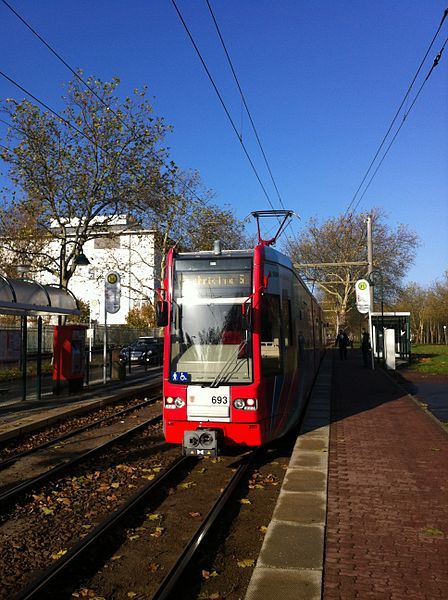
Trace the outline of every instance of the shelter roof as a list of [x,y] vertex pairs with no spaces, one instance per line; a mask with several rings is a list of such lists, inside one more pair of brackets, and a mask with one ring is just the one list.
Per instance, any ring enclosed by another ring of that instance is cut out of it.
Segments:
[[62,288],[58,286],[47,285],[43,285],[33,280],[27,279],[17,279],[7,278],[0,275],[0,314],[29,315],[55,314],[58,315],[80,315],[78,303],[74,295],[67,289]]

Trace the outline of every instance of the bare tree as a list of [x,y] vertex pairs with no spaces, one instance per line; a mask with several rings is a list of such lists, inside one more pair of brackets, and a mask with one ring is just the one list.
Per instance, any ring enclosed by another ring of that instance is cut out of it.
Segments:
[[[382,290],[376,289],[376,293],[382,293],[385,300],[390,302],[399,289],[400,284],[414,260],[418,242],[418,236],[405,225],[400,225],[394,230],[385,221],[385,215],[378,209],[373,209],[369,212],[356,215],[342,215],[330,219],[320,224],[316,218],[311,219],[303,233],[299,235],[297,242],[291,242],[287,249],[293,261],[298,264],[302,274],[306,279],[319,285],[324,294],[324,300],[338,316],[340,324],[345,324],[348,313],[354,308],[354,282],[358,279],[366,276],[367,268],[365,264],[358,265],[349,263],[367,263],[366,232],[366,221],[368,214],[372,215],[373,258],[374,268],[380,271],[382,276]],[[320,266],[325,262],[328,266]]]

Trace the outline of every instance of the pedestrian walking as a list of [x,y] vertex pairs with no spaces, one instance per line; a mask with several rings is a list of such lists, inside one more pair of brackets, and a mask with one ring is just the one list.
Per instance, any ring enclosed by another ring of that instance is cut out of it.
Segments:
[[369,367],[370,349],[371,351],[370,337],[369,333],[364,329],[363,328],[362,333],[361,347],[362,353],[363,363],[365,367]]
[[339,346],[339,351],[340,359],[342,360],[346,360],[347,358],[347,347],[349,343],[349,339],[347,334],[341,328],[336,338],[335,346]]

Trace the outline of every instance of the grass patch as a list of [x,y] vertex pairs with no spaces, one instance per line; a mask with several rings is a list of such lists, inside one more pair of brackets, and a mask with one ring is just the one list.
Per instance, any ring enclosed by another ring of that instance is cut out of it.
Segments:
[[448,375],[448,345],[418,345],[412,346],[411,353],[411,364],[408,368],[413,371],[426,374]]

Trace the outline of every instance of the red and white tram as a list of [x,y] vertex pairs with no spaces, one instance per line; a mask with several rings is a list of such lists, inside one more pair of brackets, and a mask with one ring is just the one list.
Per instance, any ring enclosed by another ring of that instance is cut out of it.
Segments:
[[163,299],[157,306],[159,324],[165,326],[163,377],[163,407],[164,435],[168,442],[182,444],[184,454],[215,455],[220,445],[259,446],[283,435],[298,421],[319,365],[323,346],[323,327],[321,311],[316,301],[293,268],[290,259],[261,240],[253,250],[222,250],[217,242],[214,251],[194,253],[177,253],[172,250],[168,253]]

